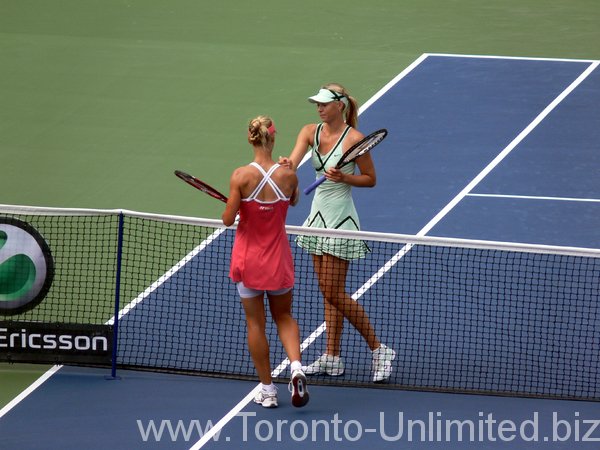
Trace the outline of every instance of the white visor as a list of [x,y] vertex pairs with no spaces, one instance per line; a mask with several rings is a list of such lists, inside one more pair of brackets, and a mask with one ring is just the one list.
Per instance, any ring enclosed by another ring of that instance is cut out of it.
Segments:
[[342,101],[346,105],[348,105],[348,100],[346,96],[329,89],[321,88],[317,94],[308,98],[308,101],[312,103],[329,103],[333,101]]

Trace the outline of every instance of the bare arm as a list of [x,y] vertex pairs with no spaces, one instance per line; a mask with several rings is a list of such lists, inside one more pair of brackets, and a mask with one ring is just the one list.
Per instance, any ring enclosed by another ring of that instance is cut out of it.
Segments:
[[298,179],[295,171],[289,168],[284,165],[278,169],[275,173],[276,178],[277,176],[276,182],[282,190],[284,194],[290,198],[290,205],[294,206],[298,203],[299,199],[299,194]]
[[240,169],[236,169],[233,173],[230,179],[230,190],[228,200],[224,211],[222,215],[222,220],[225,226],[231,226],[235,221],[241,202],[241,189],[242,177]]
[[313,138],[316,126],[315,124],[310,124],[303,127],[299,133],[296,142],[292,151],[288,158],[280,158],[279,163],[295,171],[297,169],[312,143]]
[[290,206],[294,206],[298,203],[300,198],[299,193],[298,179],[295,173],[296,172],[292,172],[292,177],[291,177],[293,185],[293,192],[290,198]]
[[298,185],[297,185],[290,199],[290,205],[292,206],[296,206],[298,203],[300,198],[299,193],[299,189]]

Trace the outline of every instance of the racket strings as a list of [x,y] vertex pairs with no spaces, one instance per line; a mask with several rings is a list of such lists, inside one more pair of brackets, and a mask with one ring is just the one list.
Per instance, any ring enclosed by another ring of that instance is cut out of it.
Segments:
[[381,132],[369,137],[362,142],[354,149],[347,155],[344,157],[343,162],[346,163],[350,162],[360,156],[369,151],[385,138],[386,134],[387,133]]

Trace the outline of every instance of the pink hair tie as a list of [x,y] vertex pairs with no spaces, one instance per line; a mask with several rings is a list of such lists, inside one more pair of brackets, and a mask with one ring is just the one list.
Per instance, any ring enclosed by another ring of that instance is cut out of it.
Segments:
[[276,129],[274,123],[272,122],[271,126],[269,126],[267,130],[268,130],[269,135],[274,135],[276,133]]

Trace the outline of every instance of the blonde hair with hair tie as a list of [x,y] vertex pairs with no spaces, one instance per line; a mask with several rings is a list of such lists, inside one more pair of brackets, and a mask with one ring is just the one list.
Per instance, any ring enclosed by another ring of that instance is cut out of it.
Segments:
[[274,124],[271,118],[265,115],[261,115],[249,121],[248,128],[248,142],[255,146],[261,146],[265,147],[268,143],[274,142],[274,137],[275,131]]

